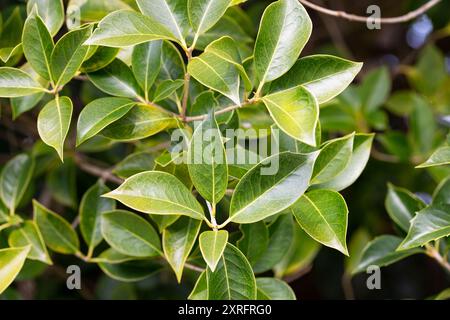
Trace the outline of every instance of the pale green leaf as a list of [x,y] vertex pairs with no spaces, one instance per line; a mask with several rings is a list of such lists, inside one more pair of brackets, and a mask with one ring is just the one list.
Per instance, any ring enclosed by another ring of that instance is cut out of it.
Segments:
[[228,232],[225,230],[214,231],[206,231],[201,234],[199,238],[199,244],[202,255],[205,261],[208,265],[210,269],[214,272],[219,261],[225,249],[228,239]]
[[439,148],[435,151],[433,153],[425,162],[415,167],[418,168],[423,168],[436,166],[449,165],[450,163],[450,146],[445,146]]
[[64,22],[64,6],[62,0],[29,0],[27,3],[27,10],[29,14],[36,4],[38,13],[44,22],[46,26],[52,35],[56,35],[59,30]]
[[9,97],[9,98],[25,96],[40,92],[45,92],[46,90],[35,80],[27,73],[19,69],[8,67],[0,67],[0,97]]
[[193,30],[195,34],[194,39],[194,44],[199,36],[207,31],[216,24],[219,20],[224,14],[231,2],[231,0],[188,0],[187,3],[189,20]]
[[25,247],[0,249],[0,294],[3,293],[14,280],[22,268],[23,266],[29,251],[30,251],[30,245]]

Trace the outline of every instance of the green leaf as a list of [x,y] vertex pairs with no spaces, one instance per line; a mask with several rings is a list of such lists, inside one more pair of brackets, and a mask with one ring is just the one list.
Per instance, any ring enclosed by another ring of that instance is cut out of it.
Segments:
[[74,254],[78,252],[79,248],[79,240],[75,231],[67,221],[57,214],[46,208],[33,199],[33,205],[34,219],[43,237],[45,244],[54,251],[63,254]]
[[104,238],[110,246],[119,252],[130,256],[139,257],[151,257],[159,255],[162,255],[161,248],[161,243],[157,233],[151,225],[143,218],[133,213],[123,210],[113,210],[115,211],[104,212],[101,216],[101,232]]
[[244,255],[234,246],[230,244],[227,244],[224,253],[217,266],[215,271],[213,272],[208,268],[206,272],[206,276],[208,285],[208,300],[255,300],[257,297],[256,281],[251,267]]
[[354,132],[352,134],[339,138],[328,141],[322,148],[314,166],[314,170],[312,176],[312,184],[318,184],[330,181],[341,173],[347,166],[351,160],[354,138]]
[[401,242],[401,238],[395,236],[387,235],[383,235],[372,240],[365,248],[362,254],[361,259],[358,264],[355,270],[353,270],[353,274],[364,272],[369,266],[374,265],[381,267],[387,266],[405,258],[414,254],[425,252],[421,249],[411,249],[403,251],[395,251]]
[[123,254],[112,248],[109,248],[102,252],[98,257],[92,258],[91,257],[91,262],[97,263],[118,264],[134,260],[136,261],[137,259],[138,258]]
[[[120,49],[116,48],[104,47],[97,47],[97,48],[94,54],[85,60],[80,68],[80,72],[85,73],[91,73],[99,70],[104,68],[112,62],[113,62],[120,50]],[[91,50],[94,47],[90,47]]]
[[301,85],[307,89],[311,93],[315,96],[319,104],[325,103],[338,95],[351,83],[362,67],[362,63],[353,62],[348,60],[328,55],[313,55],[299,59],[289,71],[280,78],[271,83],[270,88],[271,92],[284,90]]
[[158,22],[162,25],[166,27],[182,46],[186,48],[185,38],[189,31],[188,8],[186,0],[155,0],[151,1],[141,0],[137,0],[137,3],[141,12]]
[[64,8],[62,0],[29,0],[27,3],[27,13],[31,13],[35,5],[37,6],[39,16],[41,17],[49,31],[50,31],[51,35],[55,36],[63,24],[64,22]]
[[202,272],[197,280],[195,285],[188,298],[190,300],[207,300],[208,298],[208,284],[206,276],[206,271],[205,271],[203,272]]
[[53,40],[43,21],[37,14],[36,10],[33,10],[27,19],[24,25],[24,30],[22,38],[22,45],[25,57],[37,74],[47,80],[51,80],[51,70],[50,61],[54,45]]
[[425,208],[417,212],[416,216],[411,220],[411,224],[407,236],[399,246],[397,250],[403,250],[422,246],[431,241],[450,235],[450,204],[436,204]]
[[9,98],[25,96],[40,92],[44,92],[47,90],[44,88],[27,73],[19,69],[7,67],[0,67],[0,97],[9,97]]
[[23,25],[24,24],[23,20],[20,6],[16,6],[12,11],[8,11],[2,10],[4,13],[4,22],[2,26],[2,31],[0,39],[0,59],[5,63],[10,63],[13,57],[15,61],[16,60],[21,58],[22,50],[21,41]]
[[68,32],[62,37],[58,41],[55,46],[51,56],[51,68],[52,78],[56,87],[64,85],[69,82],[79,69],[87,55],[89,47],[84,45],[83,44],[90,35],[92,31],[92,26],[88,25],[88,26]]
[[57,97],[46,104],[40,112],[38,117],[37,124],[39,135],[44,142],[55,149],[62,161],[63,159],[64,143],[69,130],[72,116],[73,107],[71,99],[65,96],[61,97]]
[[126,141],[139,140],[153,135],[164,130],[175,123],[175,119],[167,113],[151,105],[137,104],[124,116],[110,125],[102,131],[102,135],[113,140]]
[[133,73],[127,65],[119,59],[115,59],[114,61],[104,68],[95,72],[88,74],[89,79],[97,88],[106,93],[115,96],[131,98],[135,98],[139,96],[141,91],[139,85],[134,77]]
[[349,248],[349,257],[346,257],[344,262],[345,270],[345,277],[351,278],[352,273],[356,268],[362,256],[362,252],[370,241],[370,234],[363,228],[359,228],[355,231],[354,231],[351,237],[348,248]]
[[302,142],[316,147],[316,128],[318,124],[319,116],[319,109],[317,101],[313,95],[303,87],[299,86],[291,89],[270,94],[261,98],[278,127],[291,137]]
[[104,196],[115,199],[132,208],[139,211],[151,214],[172,215],[184,215],[200,220],[205,218],[202,206],[197,201],[184,184],[172,175],[164,172],[153,171],[149,171],[134,175],[126,180],[121,186]]
[[402,188],[397,187],[389,183],[388,186],[388,190],[385,201],[385,206],[388,213],[392,220],[402,229],[407,232],[410,227],[410,220],[414,217],[416,212],[421,210],[424,206],[423,202],[413,194],[407,190]]
[[208,265],[210,269],[214,272],[219,261],[225,249],[228,239],[228,232],[225,230],[220,230],[218,231],[206,231],[201,234],[199,238],[199,244],[202,255],[205,261]]
[[88,45],[97,45],[113,47],[123,47],[135,45],[154,40],[164,39],[176,41],[173,34],[159,22],[153,18],[134,11],[125,10],[122,10],[111,13],[101,20],[97,28],[89,39],[84,43]]
[[423,163],[415,167],[418,168],[424,168],[429,167],[446,165],[450,164],[450,146],[446,146],[438,148],[424,163]]
[[189,161],[187,165],[192,182],[197,190],[202,196],[205,199],[214,205],[220,201],[225,194],[228,182],[228,171],[225,151],[220,130],[213,113],[210,113],[208,117],[197,127],[190,142],[188,153],[188,157]]
[[[318,153],[302,154],[296,154],[288,152],[284,152],[265,159],[245,174],[238,184],[232,197],[230,207],[229,220],[238,223],[253,223],[275,214],[287,208],[303,195],[309,185],[309,181],[311,177],[313,165]],[[262,169],[268,170],[267,164],[276,165],[281,164],[275,174],[267,175]]]
[[105,186],[103,182],[99,181],[96,184],[89,188],[83,196],[81,200],[79,211],[80,227],[81,233],[85,241],[89,248],[89,256],[91,256],[94,249],[102,240],[101,227],[101,216],[103,212],[111,211],[115,209],[115,201],[111,199],[101,197],[101,195],[109,191],[109,188]]
[[344,199],[340,194],[334,191],[322,189],[324,190],[313,190],[303,195],[290,209],[300,226],[315,240],[327,246],[335,249],[348,256],[346,240],[348,217],[348,209]]
[[93,101],[84,107],[79,116],[77,126],[77,146],[99,133],[102,130],[112,123],[118,120],[130,111],[135,104],[131,99],[110,97],[108,98],[101,98]]
[[287,72],[294,64],[310,36],[312,31],[312,23],[306,11],[300,3],[296,0],[280,0],[273,3],[266,8],[262,17],[254,51],[254,59],[256,74],[261,84],[277,79]]
[[124,159],[116,165],[112,172],[116,175],[124,179],[141,172],[145,171],[149,171],[154,168],[155,164],[152,154],[147,152],[137,152],[131,154]]
[[418,96],[416,103],[410,116],[409,130],[408,134],[413,146],[415,147],[416,152],[420,154],[424,154],[428,155],[429,151],[433,149],[433,144],[431,143],[434,139],[437,128],[436,127],[436,122],[432,107],[428,101],[422,96]]
[[185,263],[194,245],[201,227],[201,221],[187,217],[182,217],[166,228],[164,229],[162,239],[164,254],[166,258],[176,275],[178,281],[180,284]]
[[8,244],[12,247],[21,247],[30,246],[30,250],[28,254],[28,258],[33,260],[37,260],[45,263],[51,265],[52,263],[44,242],[43,238],[41,234],[34,221],[27,221],[22,225],[16,229],[11,232],[8,238]]
[[385,102],[389,95],[391,88],[391,80],[388,69],[386,67],[382,67],[371,72],[365,77],[363,82],[361,86],[361,97],[362,107],[366,115],[376,110]]
[[273,278],[265,278],[256,278],[257,292],[257,300],[296,300],[295,294],[292,290],[287,283],[281,280]]
[[184,80],[180,79],[174,80],[169,79],[161,82],[156,89],[152,101],[154,102],[158,102],[166,99],[176,92],[176,91],[184,85]]
[[340,191],[346,188],[351,185],[356,181],[363,171],[369,159],[370,155],[371,148],[373,140],[374,134],[356,134],[354,137],[353,146],[353,150],[349,161],[346,167],[330,180],[325,182],[313,185],[313,188],[331,189],[336,191]]
[[26,154],[19,154],[7,162],[2,171],[0,177],[0,193],[1,199],[5,205],[9,208],[10,212],[14,212],[14,210],[18,205],[23,197],[28,187],[32,177],[34,169],[34,160]]
[[432,203],[435,204],[450,204],[450,177],[449,175],[446,179],[442,180],[436,188],[433,194],[433,199]]
[[14,280],[22,268],[28,254],[30,250],[30,246],[25,247],[17,248],[12,248],[0,249],[0,294],[3,293]]
[[103,272],[113,279],[123,282],[134,282],[143,280],[160,271],[162,268],[161,264],[152,260],[135,260],[133,261],[129,261],[122,263],[115,263],[111,264],[102,262],[98,263],[98,265]]
[[266,225],[263,221],[259,221],[251,224],[244,224],[240,225],[240,229],[242,233],[242,237],[237,241],[237,246],[246,257],[252,266],[253,266],[264,253],[268,247],[269,241],[269,233],[268,229]]
[[197,81],[210,88],[221,93],[230,99],[236,104],[240,105],[240,95],[239,91],[240,83],[240,74],[245,74],[245,70],[243,69],[240,54],[234,41],[229,37],[223,37],[208,45],[203,53],[199,56],[193,58],[188,65],[188,71]]
[[47,177],[46,182],[48,189],[53,198],[62,205],[67,206],[73,209],[77,208],[79,203],[77,195],[77,166],[73,158],[69,157],[64,163],[60,163],[56,168],[54,167],[47,173]]
[[[135,46],[133,50],[132,57],[132,71],[136,79],[140,86],[143,90],[145,94],[146,99],[148,100],[148,94],[160,71],[161,66],[162,62],[161,60],[162,50],[162,41],[157,40],[141,44]],[[145,2],[149,4],[154,2]]]
[[199,36],[207,31],[216,24],[219,20],[224,14],[231,2],[231,0],[188,0],[187,2],[189,21],[195,34],[193,43],[195,43]]

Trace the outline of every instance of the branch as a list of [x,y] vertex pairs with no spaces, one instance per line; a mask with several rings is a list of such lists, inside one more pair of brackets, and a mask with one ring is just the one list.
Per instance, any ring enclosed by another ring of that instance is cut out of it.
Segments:
[[76,163],[79,167],[82,170],[100,178],[117,184],[121,184],[124,180],[118,177],[113,174],[112,173],[110,169],[100,167],[93,164],[87,161],[87,159],[83,156],[79,154],[76,154],[74,158]]
[[384,18],[375,19],[372,17],[361,16],[341,11],[337,11],[325,8],[310,2],[306,0],[298,0],[299,2],[308,7],[319,12],[332,16],[342,18],[350,21],[361,22],[374,21],[379,22],[385,24],[393,24],[406,22],[412,20],[417,17],[421,15],[433,7],[442,0],[431,0],[425,4],[415,10],[411,11],[406,14],[401,16]]
[[438,250],[437,250],[433,247],[429,245],[426,245],[426,254],[430,257],[434,259],[436,261],[445,269],[449,272],[450,272],[450,263],[440,254]]

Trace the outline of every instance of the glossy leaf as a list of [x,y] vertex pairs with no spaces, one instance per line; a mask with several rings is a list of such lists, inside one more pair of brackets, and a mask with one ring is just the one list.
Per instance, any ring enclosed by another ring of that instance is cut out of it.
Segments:
[[112,123],[120,119],[132,109],[135,104],[132,100],[124,98],[117,98],[112,97],[108,98],[101,98],[93,101],[84,107],[79,116],[77,126],[77,145],[79,145],[85,141],[99,133],[102,130]]
[[429,167],[446,165],[450,164],[450,147],[448,146],[444,146],[446,147],[441,147],[436,150],[425,162],[415,167],[418,168],[424,168]]
[[255,223],[249,224],[244,224],[240,225],[240,229],[242,233],[242,237],[237,241],[237,246],[246,257],[252,266],[257,262],[260,257],[261,257],[268,247],[269,241],[269,231],[266,225],[263,221],[260,221]]
[[31,76],[25,72],[19,69],[7,67],[0,67],[0,97],[11,97],[9,98],[25,96],[40,92],[45,92],[46,90],[35,80]]
[[103,272],[113,279],[123,282],[134,282],[143,280],[151,276],[160,271],[162,267],[161,264],[152,260],[136,260],[132,261],[128,261],[123,263],[116,263],[112,264],[103,262],[98,263],[98,265]]
[[256,74],[261,84],[277,79],[287,72],[294,64],[310,36],[312,31],[312,23],[306,11],[300,3],[296,0],[280,0],[273,3],[266,8],[262,17],[254,51],[254,58]]
[[163,230],[163,239],[162,239],[164,254],[166,258],[176,275],[178,281],[180,283],[185,263],[196,241],[201,225],[201,221],[187,217],[181,217],[175,222]]
[[14,280],[22,268],[28,254],[30,250],[30,245],[25,247],[0,249],[0,294],[3,293]]
[[[91,73],[99,70],[104,68],[112,62],[113,62],[120,50],[118,48],[104,47],[101,46],[96,49],[94,54],[85,60],[80,68],[80,72],[85,73]],[[90,47],[90,49],[92,48],[94,47]]]
[[149,171],[134,175],[126,180],[121,186],[104,196],[115,199],[132,208],[139,211],[151,214],[174,215],[185,215],[197,219],[204,219],[204,214],[203,209],[187,188],[176,178],[172,175],[167,173],[155,171]]
[[57,34],[64,22],[64,6],[62,0],[29,0],[27,3],[27,11],[31,12],[35,5],[37,6],[37,10],[39,15],[45,23],[47,28],[53,36]]
[[138,173],[145,171],[149,171],[154,168],[155,164],[153,157],[151,153],[143,152],[138,152],[129,155],[115,166],[112,172],[122,178],[127,178]]
[[113,211],[105,212],[101,215],[101,233],[110,246],[119,252],[130,256],[139,257],[152,257],[162,254],[161,249],[161,243],[157,233],[151,225],[144,219],[137,215],[127,211],[121,210],[117,210]]
[[293,290],[292,290],[287,283],[281,280],[273,278],[256,278],[257,292],[257,300],[296,300],[295,294]]
[[208,284],[206,276],[206,271],[202,272],[197,280],[195,285],[188,298],[190,300],[208,300]]
[[216,24],[223,15],[230,4],[232,0],[187,0],[188,11],[189,21],[195,34],[194,39],[198,38],[198,36],[204,33]]
[[67,221],[57,214],[46,208],[36,201],[33,201],[33,205],[34,219],[43,237],[45,244],[51,249],[56,252],[64,254],[74,254],[78,252],[79,248],[79,240],[75,231]]
[[220,230],[218,231],[206,231],[201,234],[199,238],[199,244],[202,255],[205,261],[208,265],[210,269],[214,272],[219,261],[225,249],[228,239],[228,232],[225,230]]
[[64,97],[57,97],[46,104],[39,114],[37,122],[38,130],[41,139],[48,145],[54,148],[57,152],[62,161],[63,159],[63,155],[64,143],[69,130],[72,116],[73,107],[71,99],[68,97],[62,96]]
[[348,209],[344,199],[339,193],[331,190],[313,190],[303,195],[290,209],[300,226],[314,239],[325,245],[336,249],[346,255],[348,254],[346,239],[348,216]]
[[161,101],[168,98],[184,85],[184,80],[179,79],[175,80],[171,80],[169,79],[160,83],[158,87],[156,89],[152,101],[157,102]]
[[[161,67],[162,41],[156,40],[140,44],[134,47],[132,55],[132,71],[137,81],[148,99],[148,94],[159,73]],[[154,2],[144,2],[140,1],[139,5],[150,5]],[[163,2],[166,0],[162,0],[158,2]]]

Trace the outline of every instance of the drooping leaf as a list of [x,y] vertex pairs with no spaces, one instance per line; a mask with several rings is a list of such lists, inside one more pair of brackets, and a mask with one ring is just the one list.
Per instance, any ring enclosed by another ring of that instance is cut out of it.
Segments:
[[397,187],[391,184],[388,184],[388,190],[385,201],[385,206],[388,213],[392,220],[406,232],[410,229],[410,223],[411,219],[415,216],[416,212],[420,211],[424,206],[423,202],[409,191],[405,189]]
[[37,6],[37,10],[39,15],[42,19],[52,36],[56,35],[59,30],[64,22],[64,6],[62,0],[29,0],[27,3],[27,13],[31,13],[35,5]]
[[[282,211],[294,203],[308,188],[314,162],[318,154],[317,153],[303,154],[296,154],[288,152],[284,152],[267,158],[246,173],[237,185],[231,201],[230,207],[229,220],[238,223],[252,223],[258,221]],[[267,167],[269,163],[272,167]],[[275,173],[271,170],[275,168]]]
[[14,280],[22,268],[28,254],[30,250],[30,245],[25,247],[0,249],[0,295],[4,292]]
[[215,271],[213,272],[208,268],[206,273],[208,292],[208,300],[252,300],[256,299],[257,295],[256,281],[251,267],[244,255],[234,246],[228,243]]
[[205,218],[203,210],[201,206],[187,188],[176,178],[172,175],[164,172],[152,171],[137,174],[129,178],[119,187],[103,196],[115,199],[132,208],[139,211],[151,214],[174,215],[184,215],[200,220]]
[[131,110],[135,104],[132,100],[124,98],[108,97],[110,98],[101,98],[93,101],[84,107],[79,116],[77,126],[77,146],[95,135],[112,123],[120,119]]
[[261,84],[277,79],[287,72],[294,64],[303,48],[308,40],[312,31],[312,23],[306,11],[300,3],[296,0],[280,0],[273,3],[266,8],[262,17],[254,51],[254,59],[256,74]]
[[117,210],[113,211],[105,212],[101,214],[101,233],[110,246],[122,253],[130,256],[139,257],[151,257],[161,255],[161,243],[157,233],[151,225],[144,219],[133,213],[123,210]]
[[205,261],[208,265],[210,269],[214,272],[218,262],[222,255],[225,249],[228,239],[228,232],[225,230],[221,230],[217,231],[206,231],[201,234],[199,238],[199,244],[202,255]]
[[[132,55],[132,71],[137,81],[141,87],[144,92],[148,101],[148,94],[159,73],[161,66],[162,41],[157,40],[144,43],[140,44],[134,47]],[[162,0],[159,2],[163,2],[166,0]],[[148,3],[146,2],[144,5]]]
[[79,211],[80,227],[81,233],[85,241],[89,248],[90,255],[92,255],[93,249],[102,241],[101,226],[101,216],[103,212],[111,211],[115,209],[115,201],[111,199],[101,197],[101,195],[109,191],[109,188],[100,181],[96,183],[96,184],[89,188],[83,196],[81,200]]
[[23,247],[30,246],[30,250],[28,254],[29,259],[37,260],[51,265],[52,263],[44,242],[43,238],[41,234],[34,221],[26,221],[23,225],[16,229],[11,232],[8,238],[8,242],[11,247]]
[[361,259],[358,264],[355,270],[353,270],[353,274],[366,271],[367,268],[372,265],[375,265],[379,267],[384,267],[403,259],[411,255],[424,252],[423,250],[418,248],[401,251],[395,251],[401,242],[401,238],[394,236],[388,235],[384,235],[376,238],[367,245],[362,254]]
[[398,250],[404,250],[422,246],[431,241],[439,239],[450,235],[450,205],[446,204],[437,204],[425,208],[419,211],[411,221],[411,224],[407,236],[399,246]]
[[254,265],[266,250],[268,246],[269,242],[269,231],[266,225],[263,221],[259,221],[251,224],[244,224],[240,225],[240,229],[242,233],[242,237],[237,241],[237,246],[246,257],[252,266]]
[[415,167],[418,168],[423,168],[436,166],[449,165],[450,163],[450,148],[449,146],[445,146],[439,148],[423,163]]
[[301,86],[273,93],[263,97],[262,100],[266,106],[278,127],[291,137],[309,145],[316,146],[316,128],[318,124],[319,114],[319,107],[316,99],[311,93]]
[[1,199],[5,205],[9,208],[10,212],[13,212],[23,197],[28,187],[32,177],[34,168],[34,162],[33,158],[26,154],[19,154],[6,163],[0,175],[0,193]]
[[185,263],[194,245],[201,227],[201,221],[187,217],[181,217],[175,222],[163,230],[163,241],[162,239],[164,254],[166,258],[176,275],[178,281],[180,283]]
[[67,221],[62,217],[46,208],[36,201],[33,201],[33,205],[34,219],[43,237],[45,244],[51,249],[56,252],[64,254],[74,254],[78,252],[79,248],[79,240],[75,231]]
[[344,199],[339,193],[331,190],[322,189],[311,191],[303,195],[290,209],[300,226],[314,239],[325,245],[338,250],[348,256],[346,240],[348,213],[348,209]]
[[8,67],[0,67],[0,97],[9,97],[9,98],[25,96],[40,92],[45,92],[46,90],[35,80],[31,76],[25,72],[19,69]]
[[270,92],[284,90],[301,85],[315,96],[319,104],[325,103],[339,94],[350,84],[361,69],[362,63],[354,62],[333,56],[327,55],[313,55],[299,59],[295,64],[285,75],[271,83],[270,88]]
[[63,154],[64,144],[68,131],[69,131],[73,108],[72,102],[70,98],[65,96],[61,97],[57,97],[49,102],[48,102],[40,112],[38,117],[37,124],[39,135],[44,142],[55,149],[62,161],[63,159]]
[[270,278],[256,278],[257,292],[257,300],[296,300],[295,293],[287,283],[281,280],[274,278]]

